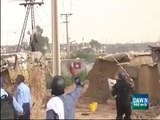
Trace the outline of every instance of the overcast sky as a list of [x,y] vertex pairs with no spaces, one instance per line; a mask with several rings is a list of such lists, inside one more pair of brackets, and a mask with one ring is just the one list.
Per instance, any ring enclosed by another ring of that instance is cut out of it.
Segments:
[[[82,41],[83,36],[85,41],[87,42],[93,39],[97,40],[102,43],[126,43],[131,41],[134,42],[139,42],[158,41],[160,38],[160,0],[58,0],[59,16],[59,39],[61,43],[66,43],[65,24],[63,23],[64,17],[60,17],[60,13],[66,13],[70,12],[74,14],[69,18],[70,23],[69,24],[69,34],[71,41],[76,40],[78,43]],[[1,0],[1,39],[2,45],[7,44],[17,44],[19,40],[20,33],[22,26],[26,10],[26,8],[19,5],[20,0],[16,2],[13,0]],[[41,6],[35,6],[36,24],[39,24],[44,30],[44,35],[49,37],[51,42],[51,0],[44,0],[45,4]],[[30,28],[31,22],[29,18],[27,32]],[[26,41],[28,37],[26,34]]]

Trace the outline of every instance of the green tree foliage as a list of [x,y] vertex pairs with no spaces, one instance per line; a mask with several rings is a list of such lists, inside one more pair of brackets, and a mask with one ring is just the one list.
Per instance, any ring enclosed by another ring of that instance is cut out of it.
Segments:
[[96,56],[93,52],[91,53],[81,50],[77,50],[79,51],[75,51],[75,53],[71,55],[71,58],[75,59],[78,58],[85,59],[87,62],[92,63],[95,61],[96,57]]
[[96,49],[100,49],[101,48],[101,44],[97,41],[93,39],[92,39],[89,44],[90,44],[91,47]]

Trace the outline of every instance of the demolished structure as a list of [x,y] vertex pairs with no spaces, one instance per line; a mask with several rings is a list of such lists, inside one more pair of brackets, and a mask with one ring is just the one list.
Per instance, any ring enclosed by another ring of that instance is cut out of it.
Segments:
[[160,75],[160,46],[149,46],[151,50],[152,54],[151,54],[154,62],[158,64],[158,66],[157,64],[158,70]]
[[[135,84],[135,91],[136,93],[149,94],[150,100],[156,100],[160,99],[160,88],[159,77],[160,79],[158,72],[157,63],[156,63],[153,61],[150,53],[121,53],[119,54],[115,54],[113,55],[124,68],[129,74],[133,79]],[[115,75],[121,68],[117,64],[111,55],[106,55],[108,56],[105,56],[97,58],[95,63],[92,69],[89,73],[89,86],[86,93],[86,96],[88,96],[97,101],[106,102],[109,97],[110,99],[111,94],[110,90],[109,92],[108,78],[112,78],[113,79]]]
[[[43,57],[41,52],[19,52],[19,53],[1,54],[1,75],[4,79],[4,88],[11,93],[14,94],[16,89],[16,85],[15,80],[18,74],[23,74],[25,77],[25,83],[29,86],[31,90],[32,104],[34,104],[34,106],[32,109],[32,118],[39,114],[38,111],[41,107],[42,109],[43,100],[45,99],[46,91],[45,74],[45,70]],[[33,119],[39,119],[37,118],[39,117],[35,118]]]

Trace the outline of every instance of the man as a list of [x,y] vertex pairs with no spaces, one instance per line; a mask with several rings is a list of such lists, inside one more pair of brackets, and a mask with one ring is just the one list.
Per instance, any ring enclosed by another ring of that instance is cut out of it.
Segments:
[[80,77],[75,77],[74,80],[75,80],[76,88],[71,92],[67,94],[64,94],[65,84],[65,79],[61,76],[56,76],[52,78],[51,89],[52,89],[51,94],[54,95],[48,102],[46,108],[46,119],[54,120],[55,119],[74,119],[75,117],[75,112],[76,104],[84,86],[84,85],[79,78]]
[[15,119],[14,117],[14,113],[16,113],[18,115],[22,115],[23,113],[23,109],[17,102],[13,96],[6,92],[3,88],[3,80],[4,79],[0,78],[0,82],[1,86],[0,84],[1,90],[1,119]]
[[30,111],[31,101],[30,88],[26,85],[24,83],[24,79],[25,79],[23,75],[18,75],[16,79],[16,81],[18,85],[16,92],[15,97],[17,101],[22,107],[24,110],[24,115],[19,117],[19,119],[25,119],[29,120],[30,118]]
[[[113,86],[112,93],[113,96],[116,96],[116,102],[117,112],[117,116],[116,118],[118,119],[130,119],[131,113],[132,112],[131,109],[130,98],[130,94],[132,90],[132,86],[131,88],[132,85],[127,82],[126,79],[126,74],[124,72],[120,72],[116,75],[115,79],[117,80],[117,83]],[[125,117],[123,118],[123,115],[125,115]]]

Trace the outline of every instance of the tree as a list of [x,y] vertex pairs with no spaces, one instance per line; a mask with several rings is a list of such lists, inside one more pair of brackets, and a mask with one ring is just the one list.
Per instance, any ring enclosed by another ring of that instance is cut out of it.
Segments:
[[93,39],[91,39],[91,41],[89,43],[92,48],[99,49],[101,48],[101,44],[97,41]]
[[71,58],[74,59],[78,58],[85,59],[87,62],[92,63],[95,61],[96,57],[96,56],[92,51],[92,53],[81,50],[78,50],[73,53],[75,54],[71,54]]

